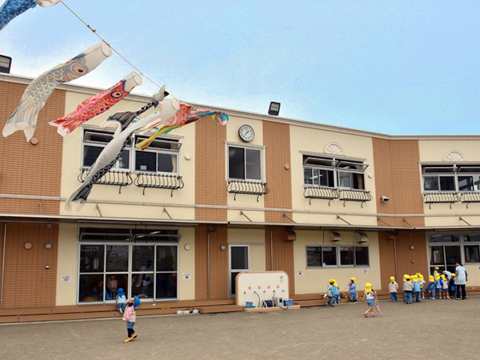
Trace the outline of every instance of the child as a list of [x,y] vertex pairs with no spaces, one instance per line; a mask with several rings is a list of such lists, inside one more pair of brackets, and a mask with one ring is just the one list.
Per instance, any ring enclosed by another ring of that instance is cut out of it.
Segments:
[[413,278],[413,292],[415,300],[415,302],[419,302],[421,301],[420,296],[420,283],[417,275],[414,275]]
[[444,299],[448,299],[450,298],[448,293],[449,285],[448,281],[445,275],[441,275],[441,278],[443,282],[442,289],[443,297]]
[[352,277],[350,280],[352,281],[349,283],[350,301],[352,302],[356,302],[357,300],[356,280],[356,279],[357,278]]
[[421,299],[424,300],[425,288],[425,283],[424,276],[421,274],[419,274],[420,290]]
[[450,297],[451,299],[455,299],[456,297],[456,291],[455,278],[456,274],[452,273],[451,276],[449,283],[450,287]]
[[440,277],[440,275],[438,272],[434,277],[435,281],[435,285],[436,297],[437,299],[441,299],[443,283]]
[[125,310],[126,304],[126,296],[125,296],[123,288],[119,288],[118,291],[116,298],[117,309],[122,315]]
[[334,281],[335,280],[331,279],[329,281],[329,285],[327,288],[327,292],[328,300],[327,305],[334,307],[333,303],[334,303],[333,287]]
[[367,304],[369,307],[367,311],[363,314],[367,319],[369,311],[371,313],[371,317],[375,317],[375,315],[373,312],[374,301],[376,297],[376,291],[373,291],[372,284],[368,283],[365,286],[365,291],[363,297],[363,304],[367,299]]
[[408,304],[412,304],[412,299],[413,285],[410,281],[410,276],[408,275],[407,274],[405,278],[406,280],[403,285],[403,290],[405,294],[405,303]]
[[133,328],[135,324],[136,318],[136,307],[140,305],[140,300],[135,296],[131,298],[131,299],[126,305],[125,311],[123,316],[123,320],[127,323],[126,326],[128,334],[128,336],[126,340],[125,339],[125,343],[129,342],[136,338],[137,336]]
[[390,282],[388,286],[389,292],[391,297],[391,301],[397,301],[397,297],[398,285],[396,281],[395,283],[395,279],[392,275],[390,278]]
[[434,276],[432,275],[430,275],[429,278],[428,290],[430,294],[430,299],[433,300],[435,299],[435,285]]
[[339,288],[338,284],[335,279],[333,279],[334,283],[333,284],[333,294],[335,299],[335,303],[339,304],[340,302],[340,297]]

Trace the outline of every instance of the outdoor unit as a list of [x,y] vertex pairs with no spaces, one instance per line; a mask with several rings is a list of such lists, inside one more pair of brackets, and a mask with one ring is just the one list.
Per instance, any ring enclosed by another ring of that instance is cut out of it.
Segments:
[[368,238],[367,234],[366,234],[362,232],[355,232],[354,239],[355,242],[360,243],[364,243],[368,242]]
[[329,231],[329,236],[331,241],[334,242],[340,241],[341,239],[341,235],[337,232],[332,232],[334,231],[330,232]]

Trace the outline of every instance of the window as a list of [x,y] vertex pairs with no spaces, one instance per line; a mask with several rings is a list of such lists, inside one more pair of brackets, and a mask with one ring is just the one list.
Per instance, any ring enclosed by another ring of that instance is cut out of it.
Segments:
[[[344,266],[349,266],[353,267],[358,266],[369,266],[369,255],[368,246],[306,246],[307,258],[307,268],[333,267]],[[337,260],[337,253],[339,258]]]
[[261,181],[263,177],[262,174],[262,149],[247,148],[232,146],[228,146],[228,178],[234,180],[240,180]]
[[303,157],[304,185],[338,188],[343,188],[365,190],[365,184],[364,171],[369,166],[360,161],[343,160],[332,158],[308,155],[304,154]]
[[[142,151],[135,148],[133,142],[129,139],[126,145],[113,169],[120,170],[118,169],[142,172],[162,173],[179,175],[179,164],[181,143],[178,139],[156,138],[148,148]],[[106,130],[100,130],[84,129],[83,146],[82,167],[87,168],[92,166],[102,151],[113,138],[113,132]],[[142,136],[135,136],[135,145],[148,137]],[[132,160],[132,154],[134,155]]]
[[447,192],[451,192],[480,191],[480,166],[444,165],[445,166],[438,165],[432,166],[422,165],[422,172],[424,191]]
[[[135,149],[135,171],[161,173],[178,174],[178,166],[179,152],[181,144],[178,140],[172,139],[155,139],[148,148],[142,151],[142,150]],[[136,144],[148,138],[146,137],[138,136],[134,139]]]
[[79,280],[78,303],[114,301],[119,288],[123,288],[127,297],[136,296],[143,299],[177,299],[178,255],[178,230],[145,230],[121,229],[81,228],[80,232],[79,249],[80,256],[79,267]]

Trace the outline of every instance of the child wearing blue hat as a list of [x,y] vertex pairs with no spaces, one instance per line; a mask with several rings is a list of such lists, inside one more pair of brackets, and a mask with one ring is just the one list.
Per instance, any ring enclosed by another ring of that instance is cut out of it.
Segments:
[[125,339],[125,343],[129,342],[135,339],[137,336],[134,329],[133,328],[135,324],[136,320],[136,309],[140,304],[140,299],[135,296],[131,298],[131,299],[126,305],[125,311],[123,315],[123,320],[127,323],[126,326],[128,334],[128,336],[126,340]]

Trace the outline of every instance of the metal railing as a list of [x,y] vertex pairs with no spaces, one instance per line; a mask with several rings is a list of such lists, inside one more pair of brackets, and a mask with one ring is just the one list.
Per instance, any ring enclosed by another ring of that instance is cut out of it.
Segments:
[[465,203],[467,208],[469,203],[480,203],[480,192],[462,192],[459,194],[460,202]]
[[431,192],[427,193],[423,193],[423,202],[427,204],[429,204],[429,208],[431,209],[431,204],[440,203],[448,203],[450,204],[450,208],[452,208],[452,204],[459,201],[459,194],[456,192]]
[[308,204],[312,205],[311,204],[312,199],[320,199],[329,200],[329,207],[333,199],[338,199],[339,195],[338,189],[328,187],[305,185],[304,188],[304,194],[303,192],[304,197],[310,199]]
[[269,193],[269,189],[267,183],[258,182],[252,181],[232,180],[228,180],[227,188],[227,192],[235,194],[234,200],[236,200],[236,194],[242,194],[257,195],[257,203],[259,200],[259,196],[266,195]]
[[347,201],[362,202],[361,207],[363,208],[364,203],[368,201],[371,201],[373,198],[369,191],[364,190],[352,189],[339,189],[339,200],[344,201],[344,208]]
[[134,183],[138,187],[143,187],[143,195],[145,195],[145,189],[148,188],[167,189],[171,190],[171,196],[173,196],[173,190],[183,189],[184,185],[183,181],[182,176],[162,174],[150,173],[138,173]]
[[[105,185],[119,186],[119,193],[121,193],[122,186],[130,186],[133,182],[130,172],[124,171],[113,170],[109,170],[100,178],[96,184]],[[81,168],[80,173],[77,178],[78,181],[82,183],[84,182],[90,171],[90,168]]]

